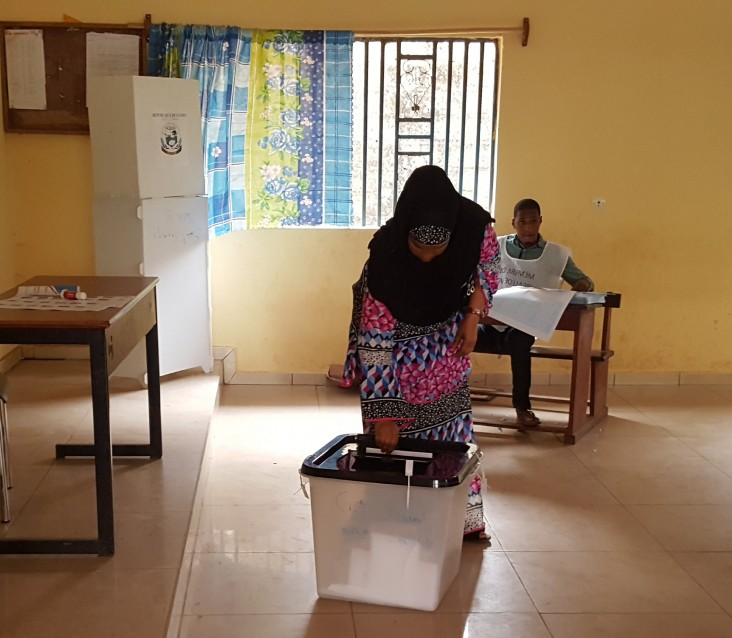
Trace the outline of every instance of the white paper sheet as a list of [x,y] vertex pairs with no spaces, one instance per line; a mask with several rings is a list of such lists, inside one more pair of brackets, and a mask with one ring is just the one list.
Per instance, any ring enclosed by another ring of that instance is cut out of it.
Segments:
[[5,42],[7,73],[8,97],[9,108],[14,109],[44,110],[47,108],[46,93],[44,47],[42,31],[38,29],[19,29],[5,31]]
[[549,341],[565,309],[574,296],[575,292],[567,290],[556,290],[515,286],[498,290],[493,297],[493,305],[488,316],[545,341]]
[[87,86],[90,77],[124,75],[139,75],[139,56],[140,36],[126,34],[104,33],[89,32],[86,37],[86,74]]
[[606,293],[602,292],[575,292],[574,296],[571,301],[572,304],[588,305],[603,304],[606,302]]
[[0,300],[0,308],[11,310],[31,310],[72,311],[76,312],[87,311],[97,311],[112,308],[121,308],[131,301],[134,297],[128,296],[102,297],[88,298],[84,300],[68,300],[55,296],[42,295],[32,296],[17,296]]

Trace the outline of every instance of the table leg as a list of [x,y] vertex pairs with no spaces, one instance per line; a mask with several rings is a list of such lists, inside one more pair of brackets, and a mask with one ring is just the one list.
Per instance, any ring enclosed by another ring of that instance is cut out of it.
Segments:
[[113,500],[112,455],[110,416],[109,387],[109,379],[106,352],[106,341],[103,333],[99,333],[90,347],[93,416],[94,438],[94,448],[96,483],[99,555],[114,555],[114,523]]
[[609,361],[605,360],[592,363],[590,395],[590,414],[593,418],[598,419],[603,418],[608,415],[607,397],[608,393],[609,365]]
[[[155,324],[146,335],[146,348],[148,371],[148,411],[150,442],[141,444],[115,444],[111,445],[113,457],[148,457],[152,459],[162,458],[161,406],[157,324]],[[85,444],[56,444],[56,458],[64,458],[72,456],[81,457],[95,455],[95,449],[93,445]],[[109,403],[108,377],[105,377],[105,383],[107,402],[107,415]],[[105,371],[107,366],[105,357]]]
[[157,322],[146,335],[146,354],[148,378],[148,405],[151,458],[162,458],[162,450],[161,409],[159,355]]
[[574,444],[576,440],[576,435],[582,431],[587,414],[587,406],[589,390],[589,382],[591,367],[591,350],[594,325],[594,314],[590,312],[582,312],[579,316],[577,329],[574,334],[574,340],[570,394],[570,399],[568,425],[564,438],[565,443]]
[[98,529],[98,555],[114,555],[114,529],[112,456],[147,456],[161,459],[162,450],[160,383],[157,324],[146,334],[146,348],[148,371],[148,408],[150,444],[111,444],[109,388],[109,378],[106,351],[106,339],[102,332],[90,347],[94,438],[94,444],[60,444],[56,446],[56,458],[64,458],[71,456],[95,456]]
[[[63,458],[67,455],[94,456],[97,510],[97,539],[51,539],[47,540],[25,539],[0,539],[0,554],[10,553],[17,554],[90,554],[95,553],[101,556],[112,556],[115,550],[112,469],[112,454],[109,400],[108,369],[106,350],[106,340],[103,332],[96,332],[90,342],[90,370],[91,378],[94,443],[90,445],[56,445],[56,458]],[[79,452],[83,447],[83,455]]]

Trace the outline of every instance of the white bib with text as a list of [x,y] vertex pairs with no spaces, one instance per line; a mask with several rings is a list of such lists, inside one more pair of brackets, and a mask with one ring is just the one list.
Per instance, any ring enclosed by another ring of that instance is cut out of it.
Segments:
[[571,253],[568,248],[558,244],[547,243],[540,257],[532,260],[514,258],[508,255],[506,248],[507,235],[497,237],[501,251],[501,263],[499,275],[499,288],[504,289],[513,286],[520,286],[538,288],[560,289],[563,281],[561,277]]

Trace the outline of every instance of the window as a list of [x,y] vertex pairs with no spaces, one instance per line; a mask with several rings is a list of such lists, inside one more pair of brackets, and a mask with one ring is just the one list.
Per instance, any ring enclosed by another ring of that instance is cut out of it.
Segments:
[[346,31],[273,31],[199,25],[153,25],[150,38],[148,68],[150,75],[197,78],[201,87],[210,232],[213,236],[244,228],[304,226],[319,227],[377,227],[390,218],[402,186],[414,168],[429,163],[443,167],[459,191],[491,211],[494,197],[496,122],[500,40],[455,38],[444,36],[417,38],[360,38]]
[[458,191],[491,211],[494,197],[496,122],[499,58],[498,40],[432,39],[416,40],[358,39],[353,43],[353,164],[352,168],[353,226],[379,226],[391,216],[402,186],[413,169],[424,164],[435,164],[444,167]]

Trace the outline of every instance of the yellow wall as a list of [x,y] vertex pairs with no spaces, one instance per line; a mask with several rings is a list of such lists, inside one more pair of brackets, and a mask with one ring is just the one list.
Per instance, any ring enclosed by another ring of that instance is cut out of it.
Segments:
[[[623,306],[614,320],[615,371],[658,372],[732,372],[732,352],[727,345],[732,328],[732,306],[726,293],[732,273],[732,259],[726,246],[732,231],[730,167],[732,163],[732,85],[730,81],[732,3],[726,0],[690,3],[679,0],[619,0],[605,3],[582,0],[541,0],[446,3],[436,0],[372,0],[368,3],[316,2],[243,3],[226,0],[208,4],[192,0],[131,0],[125,3],[89,3],[82,0],[39,0],[2,6],[0,20],[59,20],[64,12],[87,22],[138,22],[150,11],[154,21],[224,23],[255,27],[402,29],[519,24],[525,14],[533,21],[529,47],[522,48],[517,34],[504,40],[499,132],[497,231],[507,233],[512,205],[520,197],[534,197],[543,204],[545,236],[572,247],[577,263],[594,278],[599,289],[623,292]],[[317,372],[342,359],[350,310],[350,285],[361,269],[370,232],[315,229],[237,233],[211,241],[214,343],[237,347],[239,370]],[[15,279],[41,272],[93,272],[89,145],[86,137],[7,135],[0,147],[0,167],[8,184],[5,191],[0,177],[0,205],[9,207],[0,220],[0,232],[12,229]],[[607,199],[606,211],[594,212],[589,202],[597,195]],[[505,364],[483,356],[477,368],[487,370]],[[0,256],[0,278],[10,276],[11,266]]]

